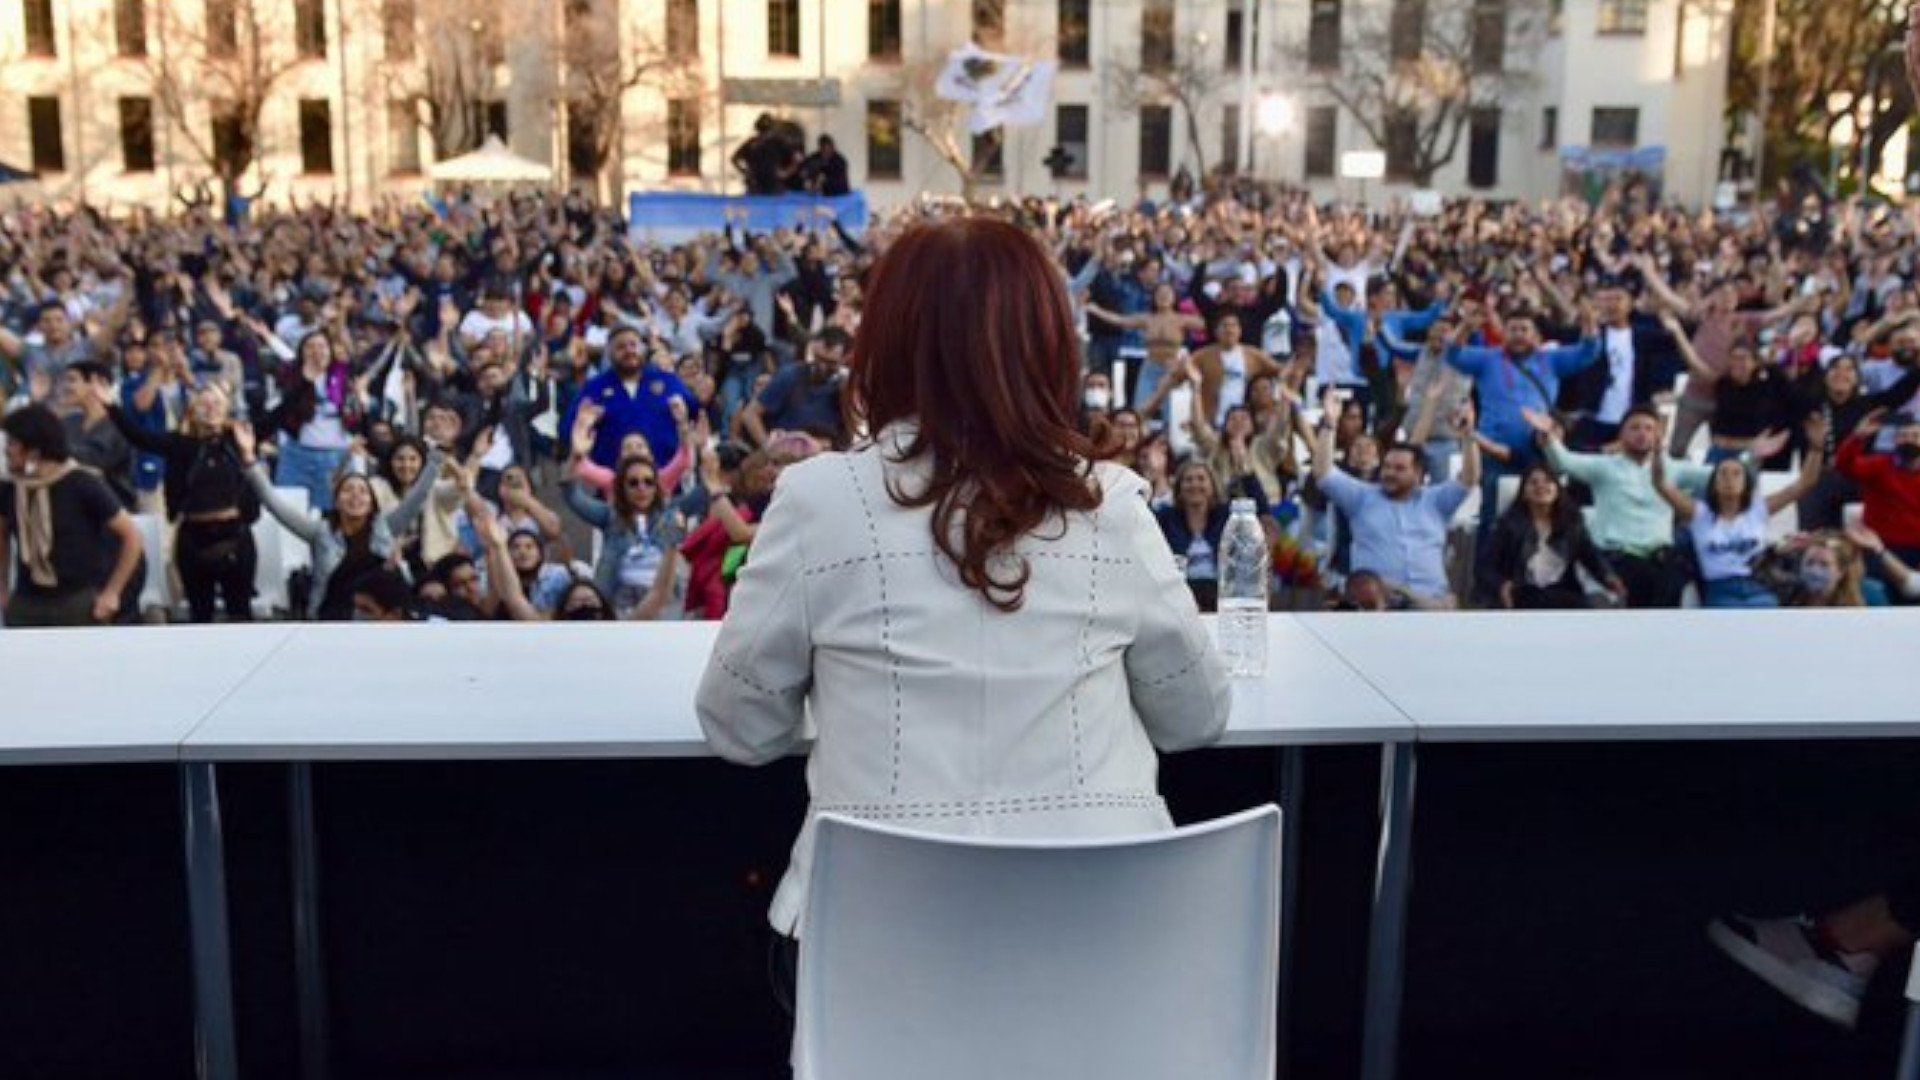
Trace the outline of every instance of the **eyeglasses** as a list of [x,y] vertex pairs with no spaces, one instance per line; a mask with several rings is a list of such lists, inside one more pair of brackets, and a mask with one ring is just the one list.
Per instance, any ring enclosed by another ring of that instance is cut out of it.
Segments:
[[630,489],[637,488],[650,488],[656,486],[656,479],[651,476],[629,476],[623,482],[625,487]]

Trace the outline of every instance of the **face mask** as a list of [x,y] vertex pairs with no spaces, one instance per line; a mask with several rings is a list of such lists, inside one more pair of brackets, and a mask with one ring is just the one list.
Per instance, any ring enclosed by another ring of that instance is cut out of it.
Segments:
[[1111,391],[1096,388],[1085,391],[1083,398],[1083,402],[1086,408],[1097,411],[1103,411],[1109,408],[1111,401]]
[[1920,460],[1920,445],[1902,444],[1894,447],[1894,455],[1901,465],[1908,466]]
[[1837,583],[1837,574],[1834,569],[1823,564],[1805,564],[1800,567],[1798,576],[1801,585],[1809,594],[1823,595],[1829,593]]

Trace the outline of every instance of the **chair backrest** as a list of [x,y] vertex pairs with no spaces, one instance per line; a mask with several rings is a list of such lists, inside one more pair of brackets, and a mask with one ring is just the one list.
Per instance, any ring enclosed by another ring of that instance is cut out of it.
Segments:
[[795,1060],[800,1080],[1167,1080],[1269,1080],[1274,1075],[1281,860],[1279,810],[1269,805],[1183,830],[1101,841],[1043,842],[931,836],[828,815],[819,817],[799,966]]
[[158,609],[171,613],[174,605],[165,523],[156,515],[149,513],[140,513],[132,516],[141,535],[145,565],[145,573],[139,603],[142,612]]

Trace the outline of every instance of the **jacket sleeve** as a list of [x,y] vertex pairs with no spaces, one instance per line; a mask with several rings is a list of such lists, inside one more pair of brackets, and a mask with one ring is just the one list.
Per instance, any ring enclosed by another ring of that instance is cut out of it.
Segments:
[[1137,600],[1141,619],[1123,657],[1133,704],[1154,746],[1169,751],[1205,746],[1218,739],[1227,725],[1232,706],[1231,685],[1224,666],[1204,625],[1189,587],[1176,568],[1170,549],[1145,501],[1136,491],[1121,488],[1110,491],[1107,498],[1121,503],[1117,513],[1141,572],[1130,576],[1142,591]]
[[268,478],[264,466],[257,463],[245,469],[245,478],[260,499],[263,506],[285,527],[310,545],[318,543],[327,527],[323,519],[304,513],[281,496]]
[[722,758],[754,766],[776,760],[794,749],[801,741],[805,701],[812,683],[812,645],[803,536],[810,515],[804,501],[783,478],[776,489],[737,581],[696,697],[696,711],[708,745]]
[[386,513],[385,520],[388,528],[396,533],[405,531],[421,514],[434,490],[444,456],[437,450],[432,450],[420,474],[397,506]]

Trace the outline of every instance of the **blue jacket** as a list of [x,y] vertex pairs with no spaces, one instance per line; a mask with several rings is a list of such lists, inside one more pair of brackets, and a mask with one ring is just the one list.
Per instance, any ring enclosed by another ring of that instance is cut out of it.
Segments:
[[[1102,307],[1120,314],[1139,314],[1152,310],[1151,290],[1147,289],[1133,272],[1118,276],[1103,268],[1094,279],[1091,290],[1091,299]],[[1090,316],[1088,322],[1089,335],[1095,338],[1118,338],[1120,348],[1145,350],[1145,335],[1141,329],[1121,329],[1096,316]]]
[[656,461],[665,464],[678,452],[678,434],[667,402],[676,395],[686,402],[690,417],[700,408],[694,395],[675,374],[649,368],[640,374],[637,393],[629,394],[617,371],[609,370],[588,380],[570,407],[559,431],[570,431],[581,400],[592,400],[605,411],[597,429],[591,460],[606,468],[616,468],[620,442],[629,434],[637,432],[645,437]]
[[[1571,346],[1552,346],[1539,349],[1522,361],[1513,360],[1504,348],[1450,348],[1444,358],[1448,365],[1472,378],[1479,397],[1479,432],[1511,450],[1524,453],[1531,444],[1533,431],[1521,414],[1523,408],[1547,414],[1553,410],[1561,381],[1586,369],[1599,358],[1598,344],[1589,338]],[[1536,377],[1530,379],[1516,367],[1524,367]]]
[[1444,300],[1422,310],[1410,310],[1389,312],[1382,317],[1381,343],[1393,359],[1405,361],[1417,360],[1423,348],[1423,338],[1446,311],[1448,305]]

